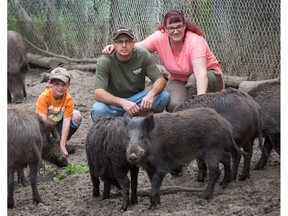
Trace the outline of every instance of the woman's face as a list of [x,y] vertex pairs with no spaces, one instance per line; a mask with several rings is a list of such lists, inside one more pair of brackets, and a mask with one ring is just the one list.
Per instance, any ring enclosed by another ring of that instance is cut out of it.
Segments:
[[169,23],[169,20],[167,20],[166,27],[166,31],[168,34],[171,40],[176,42],[183,41],[183,40],[185,33],[185,27],[186,27],[183,22],[181,22]]

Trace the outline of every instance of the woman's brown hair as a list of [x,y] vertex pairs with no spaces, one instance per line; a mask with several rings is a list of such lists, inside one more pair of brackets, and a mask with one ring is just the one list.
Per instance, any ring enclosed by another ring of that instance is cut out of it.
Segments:
[[184,22],[182,23],[186,26],[185,33],[188,31],[190,31],[197,34],[198,35],[203,36],[203,33],[200,27],[196,24],[192,23],[189,21],[185,20],[184,15],[180,12],[176,10],[171,10],[167,12],[163,19],[163,23],[158,27],[158,30],[163,31],[165,31],[165,28],[168,21],[170,23],[168,24],[179,22]]

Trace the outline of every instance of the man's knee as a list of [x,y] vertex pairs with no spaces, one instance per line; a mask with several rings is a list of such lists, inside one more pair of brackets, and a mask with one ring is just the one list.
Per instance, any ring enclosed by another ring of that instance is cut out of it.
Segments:
[[99,102],[97,102],[92,106],[91,111],[91,117],[93,121],[95,121],[97,117],[104,116],[116,116],[116,112],[114,109],[113,111],[111,107],[110,107],[106,104]]
[[170,99],[170,97],[168,91],[164,90],[155,98],[155,105],[156,105],[153,109],[158,112],[162,112],[164,110],[168,103]]

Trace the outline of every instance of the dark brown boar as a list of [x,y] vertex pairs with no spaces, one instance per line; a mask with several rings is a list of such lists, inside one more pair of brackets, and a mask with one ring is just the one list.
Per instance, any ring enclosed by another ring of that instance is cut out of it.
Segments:
[[223,163],[225,172],[223,181],[221,182],[223,189],[231,180],[231,167],[230,154],[224,151],[226,147],[233,146],[242,153],[246,154],[238,148],[232,137],[232,130],[230,124],[214,110],[207,108],[201,108],[197,109],[190,109],[175,113],[162,113],[146,116],[148,117],[137,117],[131,118],[127,113],[124,115],[125,129],[125,139],[127,143],[126,157],[131,164],[143,167],[146,170],[151,182],[150,201],[150,208],[154,209],[160,202],[160,187],[167,172],[171,169],[188,163],[200,156],[207,162],[209,170],[209,177],[208,184],[201,197],[208,200],[212,195],[216,182],[220,175],[219,162]]
[[104,190],[102,195],[102,199],[107,199],[110,195],[110,189],[112,185],[116,185],[117,187],[122,189],[122,196],[123,200],[121,209],[126,210],[129,205],[129,194],[130,182],[127,174],[130,170],[131,182],[131,204],[135,204],[138,203],[137,192],[137,183],[139,168],[130,164],[127,160],[125,152],[126,150],[126,143],[123,142],[124,125],[123,121],[123,117],[97,117],[86,138],[86,153],[90,172],[90,176],[93,184],[93,196],[95,197],[100,196],[99,184],[100,185],[99,177],[104,181]]
[[26,98],[27,97],[26,93],[25,82],[25,76],[28,70],[29,70],[29,66],[27,56],[27,48],[23,38],[20,34],[14,31],[8,31],[8,65],[7,63],[8,68],[7,72],[9,73],[7,75],[8,81],[7,85],[8,89],[8,103],[11,103],[13,97],[13,102],[18,103],[22,103],[25,97]]
[[[250,168],[251,158],[253,154],[253,143],[255,138],[258,137],[260,147],[262,150],[263,135],[262,130],[263,122],[262,124],[261,108],[259,105],[251,96],[244,92],[233,88],[229,88],[218,92],[192,96],[180,104],[175,107],[174,112],[176,112],[188,109],[193,109],[201,107],[205,107],[212,108],[230,123],[232,127],[233,135],[234,139],[239,147],[243,148],[245,152],[249,153],[250,157],[244,158],[244,166],[242,171],[242,175],[239,176],[239,180],[244,180],[250,176]],[[239,164],[242,156],[236,151],[232,149],[230,152],[233,160],[232,173],[232,178],[236,181]],[[199,181],[203,181],[206,174],[207,167],[203,160],[199,157],[197,160],[199,171],[197,179]],[[214,129],[217,129],[216,124]]]
[[60,150],[59,141],[59,136],[55,127],[44,122],[36,113],[25,110],[11,108],[7,110],[8,130],[8,180],[8,207],[10,208],[14,207],[14,199],[13,195],[14,191],[14,172],[17,171],[20,173],[20,180],[24,176],[23,169],[29,165],[30,171],[30,179],[33,196],[33,202],[37,203],[42,202],[37,187],[37,168],[42,159],[47,160],[51,160],[51,158],[58,158],[57,161],[68,164],[66,159]]
[[274,148],[276,152],[280,155],[280,79],[267,82],[260,84],[249,91],[248,94],[252,96],[256,102],[260,105],[262,110],[263,128],[263,135],[265,139],[264,148],[267,154],[262,154],[260,159],[255,166],[255,169],[263,169],[267,162],[269,156],[273,148]]

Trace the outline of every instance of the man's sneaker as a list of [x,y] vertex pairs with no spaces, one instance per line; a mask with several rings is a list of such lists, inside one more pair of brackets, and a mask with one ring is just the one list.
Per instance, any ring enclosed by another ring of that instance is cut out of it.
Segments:
[[69,144],[66,144],[66,149],[69,154],[71,154],[75,153],[75,147]]

